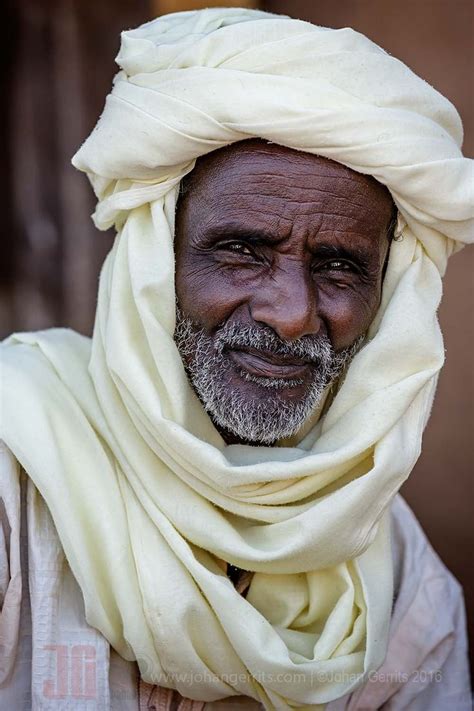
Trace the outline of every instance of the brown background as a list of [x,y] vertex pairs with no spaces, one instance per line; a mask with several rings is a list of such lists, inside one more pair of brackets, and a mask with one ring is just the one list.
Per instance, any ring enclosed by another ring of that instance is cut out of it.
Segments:
[[[120,30],[135,26],[159,13],[214,4],[251,5],[333,27],[351,26],[361,31],[411,67],[455,103],[463,119],[465,128],[465,155],[474,156],[474,94],[472,82],[474,6],[470,0],[272,0],[264,2],[208,3],[165,0],[25,0],[7,6],[7,61],[0,66],[1,89],[6,99],[1,116],[0,156],[2,160],[1,189],[4,196],[2,254],[0,265],[0,334],[65,324],[85,333],[91,332],[99,268],[113,235],[96,233],[88,217],[93,208],[92,194],[84,178],[70,167],[69,159],[97,120],[115,70],[113,59],[118,49]],[[452,259],[445,281],[445,293],[440,315],[448,357],[440,381],[432,416],[425,435],[423,453],[403,491],[441,557],[463,584],[469,610],[474,602],[474,576],[471,562],[473,535],[470,506],[473,499],[473,385],[472,352],[474,340],[472,309],[474,302],[474,250],[465,250]]]

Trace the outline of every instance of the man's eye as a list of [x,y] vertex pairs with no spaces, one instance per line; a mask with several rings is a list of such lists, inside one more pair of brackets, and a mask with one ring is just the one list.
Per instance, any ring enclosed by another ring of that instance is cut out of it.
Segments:
[[221,246],[227,250],[235,253],[244,255],[253,256],[254,254],[253,252],[245,243],[236,241],[234,242],[230,242]]
[[318,270],[329,271],[350,271],[354,269],[353,265],[343,260],[331,260],[322,264],[317,267]]

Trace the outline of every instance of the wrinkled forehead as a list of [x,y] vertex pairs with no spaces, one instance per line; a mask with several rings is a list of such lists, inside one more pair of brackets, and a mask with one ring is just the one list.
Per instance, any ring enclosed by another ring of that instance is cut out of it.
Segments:
[[205,210],[210,219],[229,210],[235,210],[238,203],[244,212],[259,205],[265,210],[274,210],[294,220],[305,212],[311,214],[321,210],[337,215],[343,206],[360,223],[381,224],[385,229],[395,219],[396,209],[389,191],[372,176],[359,173],[340,163],[314,154],[299,151],[260,139],[254,138],[229,145],[199,158],[193,171],[182,180],[178,209],[202,215]]

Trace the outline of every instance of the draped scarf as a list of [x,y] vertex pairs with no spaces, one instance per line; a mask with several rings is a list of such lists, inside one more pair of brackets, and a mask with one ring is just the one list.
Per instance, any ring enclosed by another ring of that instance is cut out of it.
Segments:
[[[49,507],[69,563],[83,593],[87,619],[126,660],[137,660],[143,680],[178,690],[184,696],[205,702],[240,694],[259,700],[266,709],[316,708],[351,691],[384,660],[392,602],[392,569],[388,515],[390,502],[416,463],[443,356],[443,343],[436,315],[447,258],[472,237],[472,166],[461,154],[462,125],[451,103],[369,39],[350,29],[331,30],[281,16],[241,9],[213,9],[165,16],[122,35],[118,73],[98,125],[73,159],[74,166],[87,173],[98,199],[94,219],[98,229],[117,228],[117,238],[101,272],[96,321],[92,340],[64,329],[13,335],[2,347],[2,418],[0,434],[34,482]],[[370,174],[389,189],[398,210],[398,239],[392,243],[380,307],[362,349],[354,358],[328,410],[294,446],[226,445],[191,388],[173,339],[175,312],[173,233],[179,183],[201,155],[249,137],[258,137],[298,150],[330,158],[364,174]],[[246,598],[237,593],[218,562],[222,560],[254,573]]]

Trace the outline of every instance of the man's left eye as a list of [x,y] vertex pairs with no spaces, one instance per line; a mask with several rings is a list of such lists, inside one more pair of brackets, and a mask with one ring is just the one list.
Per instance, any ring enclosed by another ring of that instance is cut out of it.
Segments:
[[330,271],[348,271],[353,269],[353,265],[348,262],[341,260],[332,260],[319,266],[319,269]]
[[235,254],[247,256],[254,256],[254,253],[250,247],[243,242],[237,241],[229,242],[221,245],[221,250],[222,248]]

